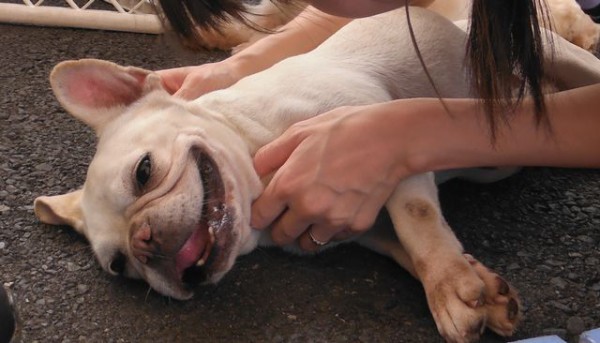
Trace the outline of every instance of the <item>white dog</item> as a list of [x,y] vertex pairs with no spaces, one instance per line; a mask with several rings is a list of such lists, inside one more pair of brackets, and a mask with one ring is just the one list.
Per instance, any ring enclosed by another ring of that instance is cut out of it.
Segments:
[[[287,59],[265,71],[246,78],[229,88],[211,93],[191,102],[172,97],[162,87],[160,78],[152,72],[132,67],[122,67],[106,61],[86,60],[63,62],[56,67],[51,76],[52,87],[59,101],[68,112],[94,129],[99,137],[96,155],[91,162],[83,189],[66,194],[35,199],[35,212],[42,222],[57,225],[70,225],[88,239],[99,262],[109,273],[144,279],[158,292],[179,299],[188,299],[194,294],[190,286],[202,276],[214,283],[230,270],[239,255],[248,253],[260,245],[271,245],[269,233],[250,228],[250,205],[264,187],[251,165],[254,152],[295,123],[340,106],[363,105],[401,98],[437,96],[424,75],[408,35],[405,13],[401,10],[352,22],[311,53]],[[422,282],[432,312],[441,335],[450,342],[475,341],[486,326],[503,336],[512,334],[520,316],[519,302],[515,291],[501,278],[467,255],[442,216],[433,173],[410,177],[401,182],[386,204],[394,227],[378,227],[356,239],[358,243],[391,257]],[[421,53],[443,97],[471,97],[464,67],[465,32],[446,19],[426,10],[412,7],[411,14]],[[556,55],[547,62],[557,84],[567,88],[600,82],[600,61],[590,54],[556,37]],[[474,175],[489,181],[506,175],[495,171],[474,173],[468,170],[464,175]]]

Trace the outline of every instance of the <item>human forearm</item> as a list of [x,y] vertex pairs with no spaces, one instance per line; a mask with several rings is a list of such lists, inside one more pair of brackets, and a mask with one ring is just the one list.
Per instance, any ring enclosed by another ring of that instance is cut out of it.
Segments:
[[[551,121],[551,132],[545,129],[544,124],[536,125],[533,108],[528,98],[521,104],[508,124],[499,123],[496,141],[492,142],[488,126],[478,101],[471,99],[449,99],[445,100],[451,114],[446,112],[438,99],[427,99],[401,100],[384,105],[391,109],[395,106],[397,110],[407,114],[400,125],[406,126],[402,133],[413,137],[399,137],[404,143],[399,145],[408,150],[401,153],[407,157],[408,173],[435,170],[480,166],[549,166],[572,167],[600,167],[600,136],[597,132],[600,127],[600,84],[588,86],[546,96],[548,116]],[[415,106],[407,112],[407,106]],[[392,110],[389,117],[394,118]]]
[[330,15],[322,12],[310,6],[308,6],[303,12],[275,33],[261,39],[244,50],[237,54],[227,59],[225,62],[235,69],[240,78],[250,75],[268,68],[278,62],[288,57],[305,53],[314,49],[351,20]]
[[[275,33],[259,40],[248,48],[229,58],[227,62],[236,67],[239,74],[243,77],[263,70],[288,57],[311,51],[353,19],[328,14],[312,6],[308,6],[303,12]],[[409,3],[414,6],[427,7],[432,4],[435,0],[413,0]],[[350,2],[342,2],[354,8],[357,4]],[[399,6],[393,3],[391,9]]]
[[309,6],[292,21],[275,33],[261,39],[244,50],[222,61],[195,66],[176,68],[158,71],[163,80],[163,84],[168,91],[177,96],[188,99],[194,99],[208,92],[228,87],[245,77],[263,70],[288,57],[304,53],[315,48],[347,23],[349,19],[340,18],[325,14]]

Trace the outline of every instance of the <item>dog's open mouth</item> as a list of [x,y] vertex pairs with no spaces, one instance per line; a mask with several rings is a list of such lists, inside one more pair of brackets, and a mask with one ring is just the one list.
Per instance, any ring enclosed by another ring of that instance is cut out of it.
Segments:
[[217,233],[231,230],[232,221],[228,219],[228,215],[226,209],[224,184],[217,166],[213,159],[205,153],[199,153],[197,158],[199,171],[204,191],[204,195],[201,218],[196,228],[182,246],[175,258],[177,275],[184,285],[190,287],[195,286],[206,279],[208,270],[215,259],[219,249],[216,243]]

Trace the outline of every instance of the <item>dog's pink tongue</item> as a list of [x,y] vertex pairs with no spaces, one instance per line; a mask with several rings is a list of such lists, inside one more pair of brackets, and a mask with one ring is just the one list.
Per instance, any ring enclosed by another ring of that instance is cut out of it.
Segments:
[[176,269],[179,275],[182,275],[185,269],[195,264],[201,257],[207,245],[208,239],[208,231],[205,224],[200,224],[184,244],[176,256]]

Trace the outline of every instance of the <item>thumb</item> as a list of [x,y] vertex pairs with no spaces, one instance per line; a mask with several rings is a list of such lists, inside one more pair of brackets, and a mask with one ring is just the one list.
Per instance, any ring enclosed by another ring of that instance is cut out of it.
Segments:
[[171,94],[176,93],[181,87],[185,80],[187,73],[180,68],[174,68],[172,69],[160,70],[156,72],[160,77],[162,82],[163,87]]
[[200,86],[204,83],[198,81],[198,79],[193,77],[186,77],[183,81],[181,86],[173,95],[181,98],[187,100],[191,100],[195,99],[204,94],[208,92],[205,88]]
[[304,138],[294,137],[284,134],[261,148],[256,153],[254,157],[254,167],[257,173],[261,178],[273,172],[278,169],[287,161],[289,157],[301,142]]

